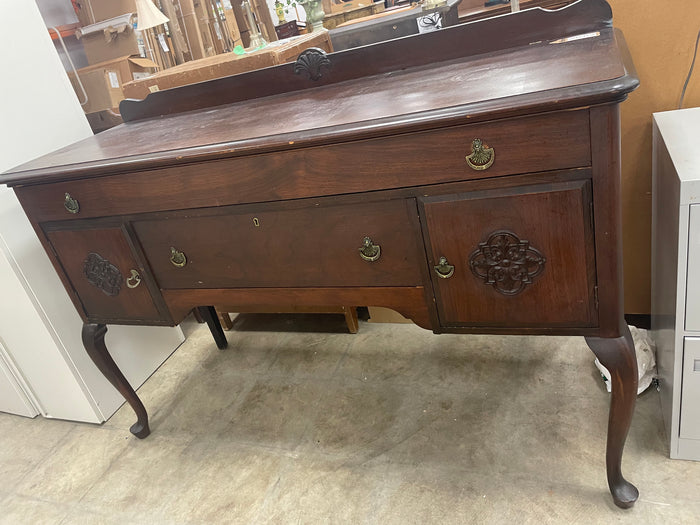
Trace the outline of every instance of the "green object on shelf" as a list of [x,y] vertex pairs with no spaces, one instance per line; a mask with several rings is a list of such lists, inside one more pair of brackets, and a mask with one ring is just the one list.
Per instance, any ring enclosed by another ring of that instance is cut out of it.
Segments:
[[236,45],[233,50],[233,53],[237,55],[241,55],[245,54],[245,49],[240,45]]

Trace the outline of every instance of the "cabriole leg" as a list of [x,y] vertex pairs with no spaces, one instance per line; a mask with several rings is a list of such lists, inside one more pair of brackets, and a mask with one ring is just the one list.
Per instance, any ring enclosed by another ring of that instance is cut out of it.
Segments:
[[623,336],[616,338],[604,338],[590,337],[586,338],[586,342],[598,359],[610,371],[612,388],[608,427],[606,458],[607,475],[609,487],[615,504],[622,508],[630,508],[637,499],[639,494],[637,488],[626,480],[622,474],[621,463],[624,446],[632,418],[637,395],[638,381],[637,361],[632,337],[628,327],[624,324],[623,331]]
[[130,429],[131,433],[142,439],[148,436],[150,432],[147,413],[143,404],[112,358],[107,349],[104,340],[108,328],[103,324],[83,324],[82,338],[85,349],[92,360],[107,380],[119,391],[135,412],[137,416],[137,422]]

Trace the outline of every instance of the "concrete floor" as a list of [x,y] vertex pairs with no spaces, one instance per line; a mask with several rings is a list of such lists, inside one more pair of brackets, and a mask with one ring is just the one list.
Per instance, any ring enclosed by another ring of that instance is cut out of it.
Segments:
[[140,441],[127,432],[134,415],[126,406],[101,427],[39,418],[31,420],[0,413],[0,523],[7,524],[316,524],[423,524],[586,523],[683,524],[700,523],[700,463],[669,460],[656,390],[640,395],[623,463],[626,476],[640,488],[640,501],[628,512],[614,507],[605,482],[604,453],[608,398],[583,339],[559,337],[436,336],[413,325],[360,323],[360,334],[258,332],[244,321],[239,330],[228,332],[229,349],[218,352],[205,326],[197,326],[184,344],[138,392],[151,414],[152,436]]

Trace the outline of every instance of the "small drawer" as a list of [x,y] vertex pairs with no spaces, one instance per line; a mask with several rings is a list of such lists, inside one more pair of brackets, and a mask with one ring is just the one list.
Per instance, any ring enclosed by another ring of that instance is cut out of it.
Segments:
[[133,222],[134,228],[161,289],[257,287],[388,286],[421,285],[417,215],[414,199],[353,205],[279,210],[273,206],[261,206],[242,213],[230,208],[222,213],[185,217],[171,216],[162,219]]
[[700,399],[700,338],[694,337],[685,337],[684,341],[682,375],[682,387],[680,409],[680,427],[679,438],[686,439],[700,440],[700,405],[695,400]]
[[[590,166],[589,116],[586,109],[448,127],[393,136],[194,163],[111,176],[16,188],[17,196],[33,220],[37,222],[240,204],[336,195],[469,180]],[[474,143],[481,140],[482,151]]]

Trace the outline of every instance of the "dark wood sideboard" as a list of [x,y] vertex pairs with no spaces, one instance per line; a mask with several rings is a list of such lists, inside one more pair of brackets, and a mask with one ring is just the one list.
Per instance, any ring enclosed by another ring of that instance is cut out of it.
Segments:
[[135,410],[138,420],[130,430],[141,439],[150,433],[145,408],[108,353],[104,341],[107,324],[176,325],[195,307],[205,315],[220,348],[227,344],[212,308],[230,305],[369,305],[393,308],[433,332],[581,335],[613,376],[607,447],[607,479],[616,505],[630,508],[639,493],[621,474],[621,458],[636,399],[637,371],[633,343],[623,318],[620,205],[619,105],[638,84],[622,35],[612,27],[610,6],[603,0],[583,0],[559,11],[532,10],[332,54],[308,49],[293,63],[151,94],[143,101],[123,101],[119,109],[127,123],[19,167],[0,178],[15,191],[84,322],[83,340],[90,357]]

